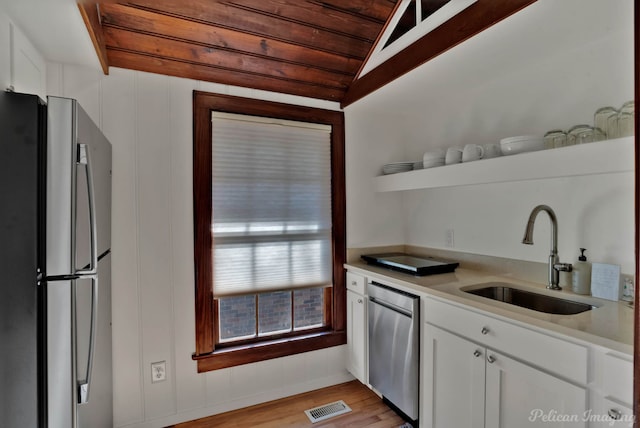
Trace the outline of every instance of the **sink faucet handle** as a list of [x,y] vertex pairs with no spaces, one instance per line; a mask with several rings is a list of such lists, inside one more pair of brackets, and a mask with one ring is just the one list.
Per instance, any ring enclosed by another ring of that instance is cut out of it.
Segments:
[[553,265],[553,268],[558,271],[569,272],[570,272],[574,269],[573,268],[571,263],[557,263]]

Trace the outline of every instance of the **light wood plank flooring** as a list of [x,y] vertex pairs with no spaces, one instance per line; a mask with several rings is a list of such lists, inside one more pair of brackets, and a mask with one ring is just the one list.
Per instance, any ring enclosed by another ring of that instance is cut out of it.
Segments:
[[[211,428],[215,427],[246,428],[300,428],[304,427],[323,428],[363,427],[372,428],[397,428],[405,422],[374,393],[356,380],[349,382],[286,398],[193,421],[180,424],[167,428]],[[304,411],[305,410],[333,402],[342,399],[353,411],[312,425]]]

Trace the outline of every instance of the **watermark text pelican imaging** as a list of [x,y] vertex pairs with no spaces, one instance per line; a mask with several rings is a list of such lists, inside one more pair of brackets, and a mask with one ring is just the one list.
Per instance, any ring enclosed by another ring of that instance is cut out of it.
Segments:
[[629,428],[632,426],[636,418],[632,415],[617,413],[600,414],[594,413],[591,408],[580,414],[561,413],[554,409],[549,410],[533,409],[530,413],[528,420],[531,422],[556,423],[561,422],[593,422],[608,423],[609,426],[613,426],[616,422],[617,424],[628,423]]

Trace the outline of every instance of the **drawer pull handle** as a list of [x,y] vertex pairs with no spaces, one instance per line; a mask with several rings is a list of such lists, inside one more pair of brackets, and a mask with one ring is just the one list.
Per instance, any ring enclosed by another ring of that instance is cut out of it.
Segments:
[[357,281],[352,281],[351,284],[353,286],[357,286]]
[[622,414],[619,410],[615,409],[609,409],[608,411],[608,415],[614,420],[619,420],[622,418]]
[[361,303],[362,305],[363,301],[362,299],[358,299],[357,301],[360,305]]
[[496,358],[492,355],[491,355],[487,357],[487,361],[491,364],[493,364],[496,360]]
[[485,326],[485,327],[482,328],[481,333],[481,334],[486,335],[490,332],[489,328]]
[[480,357],[482,354],[483,353],[479,350],[475,350],[473,354],[474,357]]

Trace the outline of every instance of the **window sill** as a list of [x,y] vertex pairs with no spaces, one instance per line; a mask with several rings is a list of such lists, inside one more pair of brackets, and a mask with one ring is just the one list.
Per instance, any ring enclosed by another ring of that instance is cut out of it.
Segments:
[[197,367],[199,373],[257,362],[336,346],[346,344],[346,331],[337,332],[331,331],[263,342],[221,349],[205,355],[193,355],[193,359],[197,361]]

